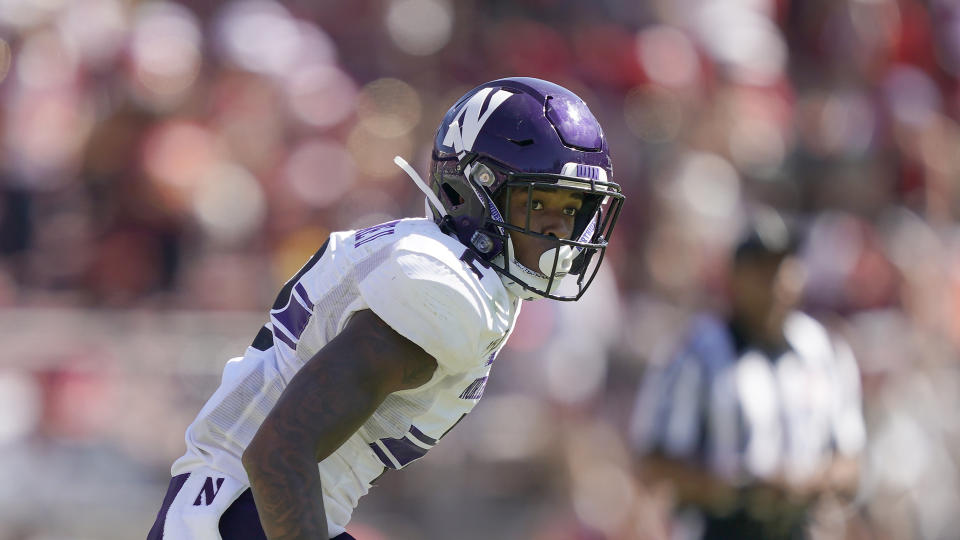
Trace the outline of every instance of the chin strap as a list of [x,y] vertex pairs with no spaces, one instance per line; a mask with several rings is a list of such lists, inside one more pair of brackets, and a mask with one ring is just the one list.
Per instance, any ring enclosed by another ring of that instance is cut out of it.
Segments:
[[426,196],[426,201],[425,208],[427,211],[427,217],[430,217],[431,213],[428,205],[432,205],[435,210],[442,216],[445,216],[447,213],[437,195],[431,190],[423,179],[419,175],[409,164],[406,160],[399,156],[394,157],[394,163],[398,165],[414,182],[417,186]]

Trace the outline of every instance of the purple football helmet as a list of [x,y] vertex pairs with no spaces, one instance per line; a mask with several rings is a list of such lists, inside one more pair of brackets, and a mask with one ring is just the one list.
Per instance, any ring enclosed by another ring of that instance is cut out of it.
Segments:
[[[612,166],[607,143],[601,127],[584,102],[572,92],[556,84],[533,78],[504,78],[478,86],[459,99],[447,113],[439,126],[434,142],[431,166],[432,214],[441,227],[456,234],[459,239],[501,275],[506,286],[523,298],[579,299],[595,277],[624,199],[620,186],[612,181]],[[531,204],[528,208],[524,227],[510,225],[511,219],[496,202],[509,200],[513,191],[522,190],[529,196],[538,188],[575,191],[583,195],[583,205],[576,218],[571,239],[544,235],[529,228]],[[515,259],[510,235],[523,234],[549,239],[555,246],[541,255],[539,269],[527,268]],[[568,276],[576,276],[575,285],[563,283]],[[437,198],[444,209],[436,208]]]

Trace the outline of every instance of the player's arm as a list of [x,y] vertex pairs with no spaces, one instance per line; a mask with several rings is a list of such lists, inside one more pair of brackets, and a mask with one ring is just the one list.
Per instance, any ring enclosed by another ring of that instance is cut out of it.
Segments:
[[354,315],[344,330],[308,361],[292,379],[244,452],[242,461],[248,475],[261,522],[268,538],[272,540],[323,539],[329,538],[317,464],[338,448],[363,424],[391,392],[419,387],[429,381],[437,366],[435,359],[395,331],[370,310],[364,310]]

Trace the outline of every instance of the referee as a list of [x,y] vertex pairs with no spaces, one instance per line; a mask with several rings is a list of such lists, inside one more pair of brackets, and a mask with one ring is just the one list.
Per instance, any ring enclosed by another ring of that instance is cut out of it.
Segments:
[[828,493],[852,495],[857,482],[857,457],[865,443],[859,377],[853,356],[845,344],[831,337],[822,325],[795,308],[802,288],[803,272],[795,256],[796,243],[781,218],[774,214],[755,220],[734,251],[729,279],[730,307],[727,315],[701,314],[694,318],[668,360],[651,365],[643,379],[632,420],[631,438],[639,460],[640,478],[651,487],[668,482],[674,497],[673,538],[704,539],[805,539],[807,513],[819,496]]

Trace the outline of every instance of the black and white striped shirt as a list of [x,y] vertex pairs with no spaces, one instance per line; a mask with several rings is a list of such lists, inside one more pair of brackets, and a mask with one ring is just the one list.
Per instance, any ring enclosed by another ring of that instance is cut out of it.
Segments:
[[782,475],[788,480],[802,481],[829,463],[835,452],[852,457],[861,451],[865,441],[858,367],[847,344],[832,338],[822,325],[804,313],[790,313],[783,326],[788,348],[773,355],[749,346],[738,346],[728,325],[714,316],[702,315],[693,320],[680,345],[667,363],[650,367],[642,383],[631,422],[631,441],[639,454],[660,453],[666,457],[699,465],[733,484]]

